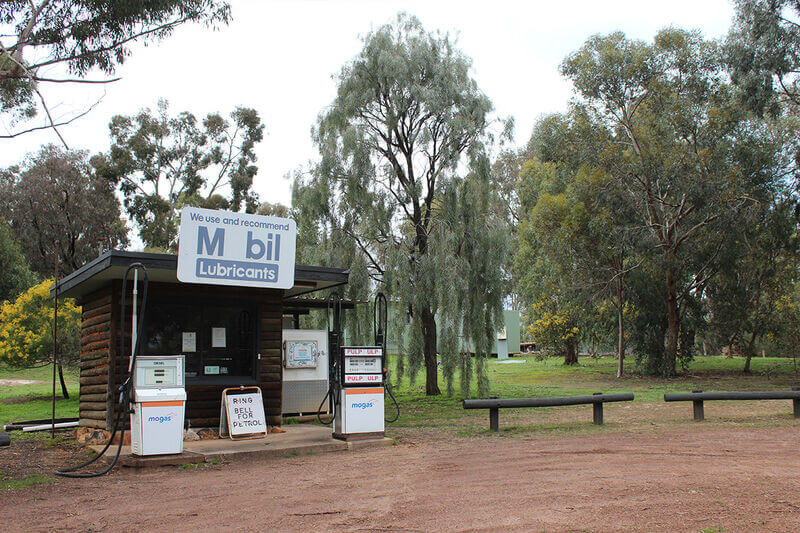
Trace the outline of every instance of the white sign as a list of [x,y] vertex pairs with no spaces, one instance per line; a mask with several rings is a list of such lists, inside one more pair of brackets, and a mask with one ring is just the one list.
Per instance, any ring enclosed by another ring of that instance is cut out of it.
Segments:
[[181,282],[283,289],[290,289],[294,284],[297,224],[292,219],[189,207],[181,210],[177,276]]
[[382,356],[382,347],[343,347],[345,357],[346,356]]
[[224,409],[227,420],[227,428],[231,437],[261,433],[266,434],[267,430],[261,392],[259,392],[237,394],[235,393],[224,395],[225,401]]
[[212,327],[212,348],[226,348],[226,331],[225,327]]
[[188,353],[192,352],[196,352],[196,332],[182,332],[182,351]]
[[382,374],[345,374],[345,384],[382,384]]
[[343,433],[348,434],[356,433],[379,432],[384,432],[384,390],[381,386],[374,388],[349,388],[343,389],[345,412]]

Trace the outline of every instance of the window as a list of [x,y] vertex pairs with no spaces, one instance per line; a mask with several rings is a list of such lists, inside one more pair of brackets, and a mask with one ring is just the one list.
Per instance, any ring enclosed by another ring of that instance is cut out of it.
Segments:
[[254,379],[255,357],[257,349],[256,327],[258,315],[257,305],[246,303],[194,301],[175,303],[164,301],[154,301],[148,305],[142,350],[146,355],[185,354],[187,383],[200,382],[222,383]]

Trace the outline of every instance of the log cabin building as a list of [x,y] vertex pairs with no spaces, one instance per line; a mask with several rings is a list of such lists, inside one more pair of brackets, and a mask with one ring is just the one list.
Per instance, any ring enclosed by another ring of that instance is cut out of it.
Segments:
[[[255,385],[261,387],[267,423],[272,426],[281,425],[282,375],[282,330],[284,315],[298,317],[312,307],[320,307],[320,300],[307,300],[300,296],[348,283],[348,270],[335,268],[296,265],[294,287],[284,290],[181,283],[177,280],[177,255],[119,251],[114,250],[104,254],[58,282],[57,296],[74,298],[82,308],[80,359],[79,425],[106,430],[112,429],[118,407],[118,387],[127,375],[131,346],[132,278],[128,281],[123,348],[120,352],[120,334],[122,277],[132,263],[142,263],[147,269],[149,284],[139,355],[160,355],[185,354],[186,392],[186,421],[188,428],[215,427],[219,424],[222,389],[242,385]],[[140,309],[143,290],[140,276],[138,303]],[[193,339],[193,344],[186,344],[186,338]]]

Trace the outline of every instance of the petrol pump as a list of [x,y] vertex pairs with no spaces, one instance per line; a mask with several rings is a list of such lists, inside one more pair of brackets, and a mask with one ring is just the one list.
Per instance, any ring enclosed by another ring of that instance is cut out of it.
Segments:
[[384,428],[384,401],[383,370],[384,352],[382,346],[369,346],[365,347],[342,347],[340,351],[340,376],[339,407],[335,412],[333,431],[333,437],[342,440],[369,437],[383,436]]
[[163,355],[161,356],[136,356],[133,377],[133,398],[131,408],[131,446],[133,455],[141,456],[183,453],[183,432],[186,394],[184,386],[184,355]]
[[[332,422],[334,438],[345,440],[380,437],[384,432],[384,422],[394,422],[399,416],[399,408],[386,379],[385,363],[386,345],[387,303],[385,296],[380,292],[376,297],[374,307],[374,319],[375,344],[371,346],[341,346],[341,298],[335,292],[329,297],[327,311],[329,359],[329,389],[320,406],[320,411],[325,401],[329,400],[334,414]],[[384,417],[384,393],[388,393],[394,404],[396,415],[387,421]]]

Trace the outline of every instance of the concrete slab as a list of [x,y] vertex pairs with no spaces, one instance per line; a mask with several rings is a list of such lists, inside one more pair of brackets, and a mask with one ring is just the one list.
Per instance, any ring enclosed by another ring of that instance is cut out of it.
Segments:
[[[282,426],[286,433],[272,433],[262,438],[233,441],[227,438],[184,442],[184,454],[141,457],[131,455],[131,446],[123,446],[120,458],[120,465],[136,468],[163,466],[173,466],[191,463],[198,463],[240,457],[280,457],[363,449],[367,448],[391,446],[395,443],[389,438],[383,437],[346,442],[333,439],[330,428],[311,425],[298,424]],[[108,459],[112,458],[116,450],[113,446],[106,455]],[[91,446],[98,453],[103,446]]]

